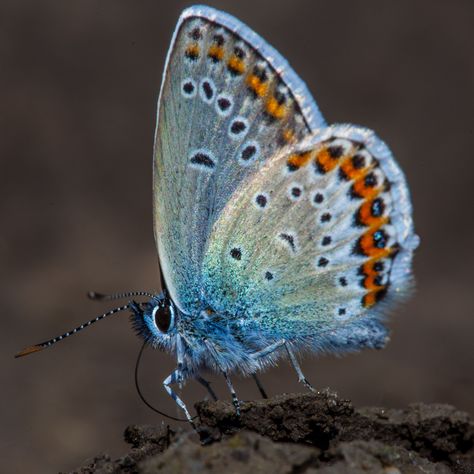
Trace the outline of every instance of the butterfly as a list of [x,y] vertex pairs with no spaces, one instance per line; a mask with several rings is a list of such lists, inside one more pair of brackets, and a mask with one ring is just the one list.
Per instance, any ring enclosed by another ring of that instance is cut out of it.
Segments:
[[117,296],[148,296],[144,303],[133,301],[100,316],[59,337],[24,349],[18,356],[39,351],[108,316],[124,310],[132,310],[134,327],[147,343],[177,356],[177,367],[162,384],[192,424],[192,417],[173,387],[193,378],[206,384],[200,375],[205,368],[224,375],[238,413],[240,405],[229,375],[233,373],[253,375],[287,357],[301,381],[311,390],[296,358],[301,351],[341,353],[384,346],[389,338],[383,317],[394,304],[408,295],[413,285],[411,266],[413,253],[420,240],[414,232],[411,203],[406,179],[387,146],[370,130],[349,124],[327,125],[308,89],[281,55],[244,24],[227,14],[205,6],[194,6],[184,10],[175,29],[166,60],[159,98],[153,165],[154,232],[159,255],[163,289],[162,293],[133,292]]

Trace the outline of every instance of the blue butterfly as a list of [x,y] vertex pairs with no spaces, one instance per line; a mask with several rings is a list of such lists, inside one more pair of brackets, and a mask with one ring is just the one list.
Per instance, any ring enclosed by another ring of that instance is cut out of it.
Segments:
[[178,22],[167,57],[159,98],[153,162],[154,228],[162,273],[163,293],[155,295],[140,291],[120,296],[149,296],[147,303],[132,302],[98,317],[61,336],[23,350],[18,356],[41,350],[99,320],[123,310],[133,311],[135,328],[148,344],[177,355],[177,367],[162,383],[192,424],[192,416],[172,387],[192,377],[205,384],[199,373],[208,368],[224,376],[238,412],[240,406],[229,376],[234,372],[252,376],[286,356],[297,372],[300,381],[312,390],[298,363],[297,354],[303,351],[340,353],[368,348],[382,348],[389,338],[382,319],[388,308],[411,292],[411,259],[420,239],[414,234],[410,196],[404,176],[386,145],[371,130],[351,125],[327,125],[306,87],[281,55],[241,22],[227,14],[208,7],[196,6],[184,10]]

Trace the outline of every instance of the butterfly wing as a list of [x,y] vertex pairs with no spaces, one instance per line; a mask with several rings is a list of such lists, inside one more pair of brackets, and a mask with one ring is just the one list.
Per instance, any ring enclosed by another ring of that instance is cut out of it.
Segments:
[[302,82],[278,53],[247,27],[231,16],[206,7],[192,7],[183,12],[176,28],[166,62],[158,105],[158,115],[154,153],[154,222],[155,236],[165,283],[174,301],[183,312],[190,313],[199,307],[202,257],[212,227],[228,200],[239,184],[257,172],[269,157],[274,155],[280,148],[300,140],[312,130],[325,125],[317,107]]
[[[203,265],[205,294],[214,311],[241,316],[246,324],[256,324],[261,334],[292,340],[314,338],[316,344],[324,346],[324,334],[336,328],[344,328],[365,316],[367,324],[379,315],[383,297],[395,299],[409,290],[412,253],[419,240],[413,231],[411,204],[405,178],[388,149],[371,131],[351,126],[333,126],[310,137],[298,146],[277,152],[252,179],[239,187],[215,223]],[[347,344],[348,332],[344,336],[336,343]],[[328,335],[328,340],[334,347],[334,337]]]

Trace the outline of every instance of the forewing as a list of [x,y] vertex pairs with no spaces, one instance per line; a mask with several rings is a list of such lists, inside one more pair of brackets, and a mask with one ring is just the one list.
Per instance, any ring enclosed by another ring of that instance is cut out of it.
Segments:
[[159,101],[154,156],[154,219],[155,235],[165,282],[173,299],[183,312],[190,312],[199,306],[202,256],[211,228],[237,186],[258,171],[269,157],[288,144],[298,142],[313,129],[324,126],[324,121],[304,85],[281,56],[252,31],[231,16],[206,7],[192,7],[183,13],[176,28],[167,58]]
[[299,146],[277,153],[251,181],[239,187],[214,226],[203,266],[206,297],[215,311],[241,316],[246,323],[256,323],[262,331],[289,338],[314,336],[354,321],[365,315],[377,315],[381,299],[405,293],[410,285],[410,268],[412,253],[419,239],[413,233],[410,198],[404,176],[387,148],[371,131],[350,126],[334,126],[308,139]]

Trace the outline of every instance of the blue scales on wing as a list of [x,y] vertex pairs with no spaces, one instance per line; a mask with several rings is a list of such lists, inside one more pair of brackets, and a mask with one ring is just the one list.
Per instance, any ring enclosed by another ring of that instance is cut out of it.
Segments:
[[408,293],[412,284],[410,270],[413,251],[419,241],[413,230],[411,205],[404,176],[387,147],[369,130],[347,125],[329,127],[275,154],[252,179],[240,185],[214,225],[203,265],[205,295],[215,311],[240,317],[243,325],[258,328],[258,333],[271,339],[285,338],[294,343],[302,342],[302,346],[315,349],[356,349],[364,346],[379,347],[385,343],[386,331],[379,321],[387,304]]
[[160,93],[154,155],[154,203],[155,235],[165,282],[173,299],[182,312],[189,314],[200,308],[203,286],[201,268],[204,254],[212,228],[223,212],[229,200],[238,187],[252,179],[278,151],[305,138],[311,131],[326,126],[318,109],[302,82],[278,53],[253,32],[233,17],[206,7],[192,7],[183,13],[177,26],[168,55]]

